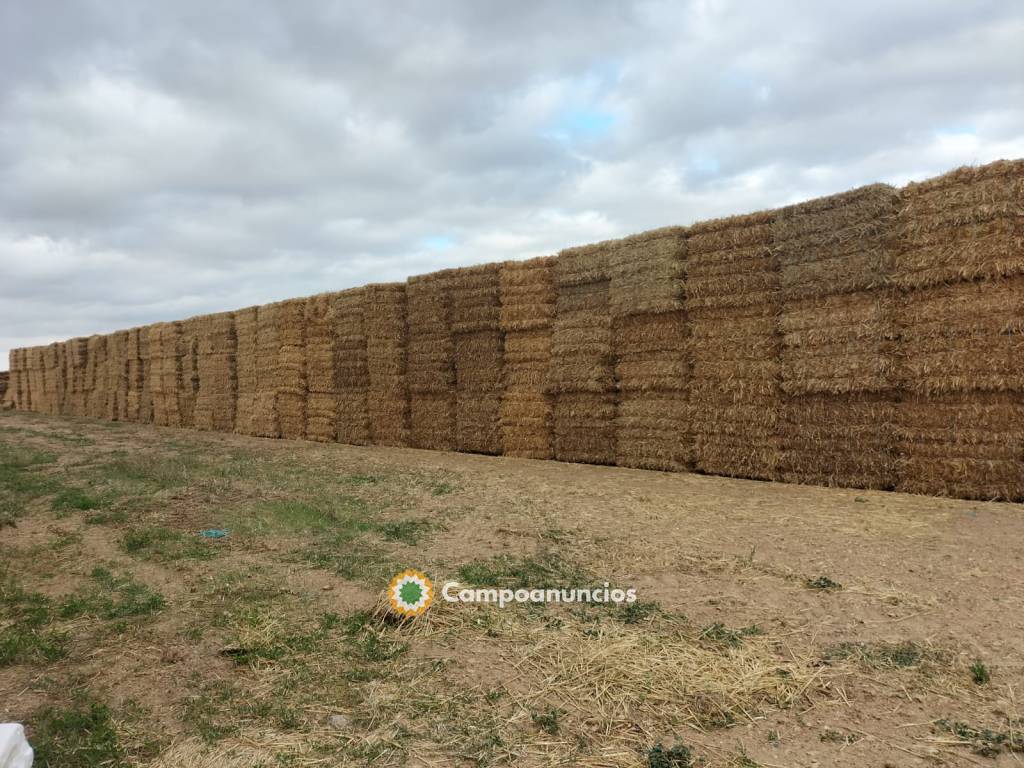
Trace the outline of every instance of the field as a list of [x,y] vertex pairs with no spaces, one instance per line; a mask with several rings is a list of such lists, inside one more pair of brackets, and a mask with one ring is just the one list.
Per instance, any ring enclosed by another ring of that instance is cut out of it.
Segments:
[[[276,440],[3,411],[0,427],[0,720],[26,722],[41,766],[321,766],[350,765],[813,766],[1016,765],[1024,748],[1022,702],[1024,518],[1018,505],[407,449]],[[389,577],[410,566],[440,582],[523,587],[611,585],[636,588],[640,601],[630,605],[495,606],[436,603],[416,621],[397,621],[381,600]],[[201,538],[206,529],[227,529],[226,538]]]

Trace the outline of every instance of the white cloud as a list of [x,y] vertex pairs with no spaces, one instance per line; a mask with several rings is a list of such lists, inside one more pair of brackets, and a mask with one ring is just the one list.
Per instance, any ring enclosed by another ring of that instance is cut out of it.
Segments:
[[399,2],[375,7],[350,2],[284,5],[267,2],[140,4],[127,0],[74,4],[39,1],[0,4],[0,304],[5,320],[0,356],[6,348],[405,276],[446,266],[531,256],[654,227],[774,206],[875,181],[897,183],[1000,157],[1024,156],[1024,7],[999,0],[758,4],[729,0],[507,4]]

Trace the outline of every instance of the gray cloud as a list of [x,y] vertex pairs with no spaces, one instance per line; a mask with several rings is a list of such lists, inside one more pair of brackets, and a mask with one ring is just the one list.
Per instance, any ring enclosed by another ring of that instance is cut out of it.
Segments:
[[1024,154],[1024,8],[1007,2],[742,3],[737,0],[619,3],[610,0],[507,4],[398,2],[377,8],[358,3],[182,2],[171,4],[40,0],[0,5],[0,356],[9,348],[404,276],[446,266],[529,256],[652,227],[773,206],[874,181],[905,182],[964,164]]

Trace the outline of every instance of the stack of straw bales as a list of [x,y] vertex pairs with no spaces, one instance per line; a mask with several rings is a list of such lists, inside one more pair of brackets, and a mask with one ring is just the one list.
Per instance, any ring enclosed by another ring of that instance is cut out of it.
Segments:
[[371,442],[376,445],[407,446],[410,439],[410,415],[406,356],[408,339],[406,285],[402,283],[372,284],[365,287],[364,331],[366,336],[367,373],[368,377],[367,406]]
[[197,429],[228,432],[233,431],[234,425],[236,390],[236,342],[233,313],[228,312],[202,316],[194,319],[197,335],[197,356],[196,360],[199,386],[196,395],[193,424]]
[[255,367],[255,394],[252,407],[251,434],[258,436],[274,438],[281,437],[281,428],[277,405],[277,395],[281,338],[279,327],[280,304],[276,304],[260,305],[256,310]]
[[8,390],[10,383],[10,371],[0,372],[0,402],[6,405],[9,401],[7,397]]
[[709,473],[760,479],[774,479],[779,460],[779,423],[782,407],[779,372],[780,349],[777,321],[779,310],[778,274],[771,253],[773,212],[762,212],[695,224],[688,230],[687,255],[686,308],[691,330],[692,374],[690,402],[698,468]]
[[288,439],[304,439],[306,435],[307,396],[306,367],[306,299],[293,299],[276,304],[276,326],[279,344],[276,372],[277,395],[276,408],[282,437]]
[[371,432],[368,401],[369,379],[366,320],[368,290],[363,287],[336,293],[333,300],[334,328],[334,357],[336,396],[336,438],[339,442],[357,445],[370,444]]
[[86,403],[86,415],[93,418],[105,418],[107,413],[107,337],[99,335],[94,335],[88,338],[87,345],[86,383],[89,394]]
[[74,338],[65,342],[65,375],[66,387],[64,407],[64,413],[75,416],[85,416],[88,392],[85,377],[87,346],[87,338]]
[[19,410],[27,410],[24,400],[22,377],[22,360],[24,351],[21,347],[9,351],[9,378],[6,391],[3,400],[4,404]]
[[305,348],[307,393],[305,439],[323,442],[334,442],[337,436],[338,402],[338,386],[336,364],[336,325],[335,302],[337,294],[327,293],[307,298],[305,309]]
[[897,309],[900,340],[897,375],[904,394],[898,410],[899,488],[904,491],[981,498],[1024,500],[1024,269],[1024,160],[963,169],[904,188],[897,230],[895,281],[901,292]]
[[475,453],[500,454],[502,450],[500,410],[503,387],[503,354],[504,340],[500,327],[499,264],[488,264],[453,271],[451,281],[453,342],[456,382],[456,450]]
[[501,264],[499,276],[501,313],[500,326],[504,334],[504,370],[505,386],[500,413],[503,453],[512,456],[539,459],[553,458],[553,397],[546,392],[546,383],[551,359],[552,329],[556,308],[555,257],[541,257],[523,261]]
[[553,411],[554,455],[558,460],[613,465],[616,458],[615,438],[616,392],[610,307],[609,243],[563,250],[559,255],[555,267],[556,291],[556,311],[552,335],[552,351],[547,387],[554,398]]
[[145,379],[142,364],[140,348],[140,328],[134,328],[127,331],[126,358],[126,390],[124,411],[126,421],[137,422],[141,421],[142,403],[142,394]]
[[684,307],[685,253],[685,230],[673,226],[616,241],[609,249],[610,298],[619,400],[616,418],[616,465],[674,471],[684,470],[692,466],[693,452],[688,403],[690,370],[687,344],[689,330]]
[[181,343],[181,324],[176,322],[152,324],[148,329],[150,360],[148,389],[151,393],[153,408],[153,423],[162,426],[181,426],[181,420],[179,408],[178,389],[182,379],[180,347]]
[[43,412],[53,415],[60,414],[63,389],[62,345],[58,343],[52,343],[42,348],[42,358],[45,406]]
[[193,317],[181,322],[179,326],[180,330],[177,352],[180,358],[179,379],[177,383],[178,414],[181,427],[193,427],[195,423],[195,409],[199,388],[199,345],[202,317]]
[[410,278],[407,283],[408,352],[407,373],[410,398],[410,442],[413,447],[437,450],[454,450],[456,446],[455,426],[456,378],[451,322],[452,303],[451,286],[454,271],[447,270]]
[[111,395],[108,399],[108,420],[127,421],[128,361],[128,331],[118,331],[108,335],[108,389]]
[[780,476],[783,481],[888,490],[895,485],[894,437],[891,426],[895,415],[894,358],[896,333],[893,314],[894,299],[889,282],[892,266],[889,240],[899,204],[897,190],[885,185],[874,185],[778,210],[773,225],[772,247],[778,264],[781,289],[781,386],[786,396],[781,432]]
[[250,435],[254,434],[253,422],[258,378],[257,361],[257,324],[258,308],[254,306],[234,312],[235,342],[236,353],[235,364],[235,402],[234,431],[239,434]]

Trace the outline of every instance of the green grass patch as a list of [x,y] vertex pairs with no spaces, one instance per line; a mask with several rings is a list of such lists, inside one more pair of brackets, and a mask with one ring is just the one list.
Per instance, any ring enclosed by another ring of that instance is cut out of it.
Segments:
[[35,764],[41,768],[107,768],[124,765],[124,752],[120,745],[110,709],[87,694],[78,691],[73,704],[63,707],[49,707],[37,713],[32,719],[31,742],[35,751]]
[[25,506],[34,499],[51,494],[60,488],[60,481],[42,471],[57,461],[57,456],[51,452],[0,443],[0,527],[14,524],[25,512]]
[[460,580],[473,586],[518,589],[544,589],[584,587],[593,583],[594,579],[580,567],[565,560],[554,552],[542,552],[536,556],[500,555],[489,559],[472,561],[459,567],[457,571]]
[[67,635],[47,629],[55,616],[51,600],[41,593],[26,591],[11,578],[6,578],[0,585],[0,635],[0,666],[27,663],[50,663],[67,656]]
[[896,643],[842,643],[832,647],[824,654],[827,661],[851,659],[870,667],[882,669],[895,669],[917,667],[925,661],[936,657],[935,653],[917,643],[910,641]]
[[116,620],[148,617],[162,610],[166,603],[165,598],[158,592],[143,584],[136,582],[131,575],[117,575],[104,567],[96,567],[91,573],[92,584],[67,597],[61,604],[59,610],[60,617],[66,619],[81,616],[91,616],[106,620]]
[[219,552],[216,542],[161,526],[148,526],[131,529],[121,538],[121,547],[126,553],[142,559],[168,562],[184,559],[206,560],[216,557]]
[[57,493],[51,503],[51,508],[57,512],[86,511],[99,509],[105,506],[108,502],[104,499],[86,492],[79,488],[67,487]]
[[741,646],[747,637],[763,635],[765,630],[756,625],[752,625],[736,629],[730,628],[717,621],[701,630],[700,639],[717,646],[735,648]]
[[208,471],[206,463],[193,454],[184,453],[171,456],[133,455],[123,454],[92,468],[97,476],[111,483],[139,487],[149,490],[164,490],[189,486]]

